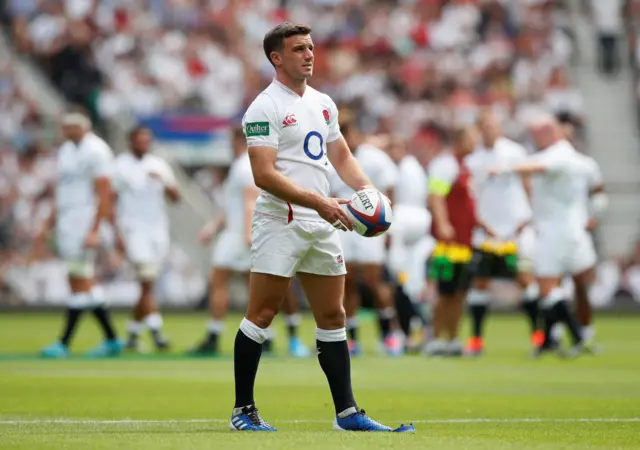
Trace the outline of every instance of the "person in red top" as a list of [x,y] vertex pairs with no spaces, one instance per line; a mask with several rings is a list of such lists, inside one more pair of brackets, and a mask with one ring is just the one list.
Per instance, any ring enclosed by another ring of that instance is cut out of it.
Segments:
[[[429,165],[429,204],[433,217],[432,232],[438,243],[430,261],[431,268],[430,274],[437,282],[438,298],[433,310],[434,340],[427,344],[425,351],[428,355],[442,355],[461,356],[464,348],[458,337],[458,330],[465,300],[471,281],[471,272],[469,268],[472,257],[471,242],[472,231],[478,224],[475,212],[475,204],[471,188],[470,174],[463,162],[464,157],[472,152],[477,144],[477,133],[474,127],[469,126],[455,130],[452,135],[451,151],[439,155]],[[449,340],[443,339],[445,334]]]

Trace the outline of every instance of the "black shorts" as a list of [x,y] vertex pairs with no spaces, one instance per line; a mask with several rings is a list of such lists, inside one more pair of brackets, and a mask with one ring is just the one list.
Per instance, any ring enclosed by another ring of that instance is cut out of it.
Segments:
[[517,254],[500,255],[475,249],[473,259],[473,272],[474,277],[489,279],[516,279],[518,272],[518,266],[517,262],[518,258]]
[[442,263],[438,264],[431,260],[429,270],[430,278],[436,281],[438,293],[442,295],[451,295],[469,290],[472,279],[472,264],[459,262],[446,264]]

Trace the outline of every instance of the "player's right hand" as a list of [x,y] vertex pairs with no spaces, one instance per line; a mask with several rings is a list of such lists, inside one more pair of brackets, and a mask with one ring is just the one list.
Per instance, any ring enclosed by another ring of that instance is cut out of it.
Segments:
[[100,243],[100,240],[98,231],[91,230],[86,236],[84,240],[84,247],[88,249],[94,249],[98,247]]
[[455,238],[455,230],[451,224],[449,222],[438,225],[438,234],[441,240],[445,241],[449,241]]
[[349,200],[333,198],[322,198],[317,202],[316,210],[322,218],[337,228],[346,228],[346,230],[353,231],[353,226],[351,221],[347,214],[341,205],[349,203]]
[[207,244],[212,240],[213,235],[215,234],[215,230],[214,227],[208,225],[204,227],[203,227],[199,233],[198,238],[200,243]]

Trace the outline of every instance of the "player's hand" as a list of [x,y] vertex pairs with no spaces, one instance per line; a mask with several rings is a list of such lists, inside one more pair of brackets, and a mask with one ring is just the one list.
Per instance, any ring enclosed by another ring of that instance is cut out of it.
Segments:
[[455,230],[451,224],[447,222],[439,225],[438,226],[438,234],[441,240],[445,241],[449,241],[455,238]]
[[252,233],[253,232],[249,231],[247,232],[246,232],[244,237],[245,243],[248,247],[251,247],[252,243]]
[[86,236],[84,240],[84,247],[87,249],[96,249],[99,245],[100,241],[99,234],[97,230],[91,230]]
[[336,228],[345,231],[352,231],[353,229],[352,222],[341,205],[349,203],[349,200],[333,198],[324,198],[319,199],[315,209],[322,218],[331,224]]
[[198,238],[199,242],[203,244],[207,244],[210,243],[215,233],[215,227],[214,227],[210,224],[209,224],[204,227],[203,227],[199,233]]
[[481,222],[479,225],[489,237],[497,237],[497,233],[490,227],[485,223]]
[[157,180],[164,185],[165,184],[164,181],[163,177],[158,173],[156,172],[149,172],[148,175],[151,179]]
[[589,219],[586,225],[586,230],[590,232],[595,230],[597,228],[598,224],[598,223],[597,219],[593,218],[589,218]]

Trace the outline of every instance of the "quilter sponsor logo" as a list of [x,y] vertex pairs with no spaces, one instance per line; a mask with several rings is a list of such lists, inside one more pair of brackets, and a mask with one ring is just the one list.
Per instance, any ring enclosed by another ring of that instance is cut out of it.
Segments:
[[259,136],[268,136],[270,131],[269,126],[269,122],[254,122],[246,124],[246,137]]

